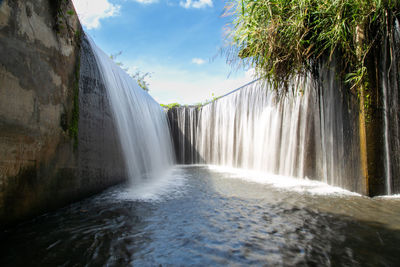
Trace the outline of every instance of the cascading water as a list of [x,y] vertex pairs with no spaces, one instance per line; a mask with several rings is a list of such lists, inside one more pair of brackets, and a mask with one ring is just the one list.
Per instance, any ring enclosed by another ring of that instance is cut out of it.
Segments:
[[[386,80],[390,80],[389,74],[385,71],[381,71],[384,73],[380,74],[385,78],[381,80],[382,91],[383,103],[383,107],[384,137],[385,163],[386,185],[386,193],[391,195],[391,169],[390,167],[391,163],[389,145],[389,108],[388,104],[389,100],[388,81]],[[387,41],[386,38],[383,47],[383,66],[387,66]]]
[[192,149],[196,142],[196,134],[197,128],[196,128],[198,117],[198,107],[189,106],[187,107],[179,107],[172,109],[168,110],[167,114],[169,119],[171,128],[171,132],[173,139],[175,147],[175,152],[178,163],[186,164],[190,164],[197,163],[199,159],[199,156],[194,149]]
[[[181,108],[177,111],[169,110],[169,119],[173,118],[182,136],[180,140],[190,139],[190,142],[186,142],[185,153],[197,155],[195,163],[202,163],[249,169],[286,176],[303,177],[308,177],[358,192],[363,192],[363,186],[360,181],[360,164],[358,158],[359,151],[357,126],[350,124],[358,117],[357,109],[345,101],[343,85],[334,78],[336,73],[333,64],[329,67],[321,63],[319,80],[309,77],[298,78],[290,84],[289,92],[296,92],[281,99],[268,86],[259,82],[254,82],[201,108],[195,115],[188,116],[188,109],[197,110],[193,108]],[[196,127],[193,137],[184,134],[191,131],[188,127]],[[187,144],[193,144],[189,153]],[[182,145],[178,145],[177,151],[182,151]]]
[[393,28],[388,27],[386,30],[386,37],[381,48],[381,61],[379,67],[379,74],[380,85],[382,92],[383,119],[384,153],[385,161],[384,159],[386,193],[391,194],[400,190],[400,185],[393,178],[399,175],[400,169],[400,160],[396,155],[400,148],[400,143],[399,139],[400,133],[399,116],[398,112],[399,108],[398,105],[400,100],[398,94],[400,87],[400,67],[399,63],[400,53],[400,29],[399,20],[395,19]]
[[159,104],[153,100],[149,94],[140,88],[134,80],[124,71],[119,67],[100,49],[94,43],[90,38],[88,38],[106,89],[116,123],[121,143],[128,175],[131,182],[136,183],[145,178],[151,178],[159,176],[173,164],[174,159],[171,140],[168,128],[168,122],[165,114]]
[[199,119],[196,148],[198,152],[206,163],[235,167],[258,170],[292,176],[303,176],[302,163],[304,156],[303,144],[307,128],[306,120],[302,118],[302,110],[307,110],[309,98],[307,91],[303,97],[290,97],[278,102],[275,93],[268,93],[265,88],[255,83],[202,108]]

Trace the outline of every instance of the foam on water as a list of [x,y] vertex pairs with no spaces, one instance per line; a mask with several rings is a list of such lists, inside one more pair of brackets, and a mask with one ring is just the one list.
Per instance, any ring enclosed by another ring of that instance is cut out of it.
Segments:
[[400,201],[400,194],[395,194],[391,195],[387,195],[374,197],[375,198],[390,199],[399,199]]
[[296,177],[286,176],[252,170],[227,167],[212,165],[207,165],[210,170],[217,172],[229,174],[225,177],[229,178],[240,179],[250,182],[253,182],[262,184],[266,184],[278,189],[283,190],[292,191],[302,193],[307,193],[315,195],[332,195],[355,196],[361,196],[360,194],[346,190],[342,188],[328,185],[326,183],[306,178],[301,179]]

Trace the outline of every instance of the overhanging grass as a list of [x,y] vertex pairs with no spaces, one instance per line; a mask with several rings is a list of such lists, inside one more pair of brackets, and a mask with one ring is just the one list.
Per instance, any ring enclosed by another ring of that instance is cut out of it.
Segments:
[[305,74],[323,54],[331,59],[333,52],[338,51],[342,55],[344,69],[342,75],[354,88],[363,81],[366,73],[365,61],[369,51],[377,42],[378,37],[384,33],[389,34],[393,31],[394,19],[400,15],[400,0],[295,0],[229,0],[226,6],[225,15],[233,15],[228,38],[231,45],[228,53],[229,61],[255,68],[257,77],[273,82],[276,89],[286,93],[288,82],[293,76]]

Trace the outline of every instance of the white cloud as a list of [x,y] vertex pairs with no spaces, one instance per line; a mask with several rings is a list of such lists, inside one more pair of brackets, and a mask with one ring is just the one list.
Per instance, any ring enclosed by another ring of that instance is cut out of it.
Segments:
[[192,63],[199,65],[201,65],[205,63],[205,60],[204,60],[200,58],[193,58],[192,61]]
[[133,0],[133,1],[144,4],[151,4],[156,3],[159,1],[157,0]]
[[[116,16],[119,14],[120,6],[110,3],[109,0],[72,0],[81,22],[83,26],[88,29],[92,29],[100,27],[100,20],[110,17]],[[148,0],[141,0],[144,1],[150,1]]]
[[[215,96],[221,96],[254,80],[254,69],[246,71],[240,70],[230,72],[231,68],[228,66],[224,67],[215,61],[208,64],[203,68],[189,67],[185,65],[176,64],[172,61],[168,61],[160,64],[157,59],[149,57],[144,57],[131,60],[124,60],[125,65],[132,70],[138,69],[143,72],[151,72],[152,74],[148,80],[150,89],[149,94],[158,102],[164,104],[172,103],[189,104],[194,104],[210,100]],[[214,64],[217,64],[219,71],[217,72],[210,71],[208,68],[212,68]],[[220,69],[226,69],[223,71]]]
[[157,79],[157,77],[153,77],[150,81],[150,94],[154,97],[156,101],[163,104],[174,103],[176,102],[182,104],[196,104],[201,102],[203,103],[208,100],[210,100],[215,96],[222,96],[254,80],[245,76],[235,78],[217,77],[209,77],[209,79],[193,80],[192,82],[179,80],[169,80]]
[[212,0],[187,0],[185,1],[180,1],[180,6],[181,6],[187,9],[190,8],[195,8],[199,9],[200,8],[204,8],[208,6],[211,7],[213,7],[213,3]]
[[252,75],[252,71],[241,73],[235,77],[230,77],[228,78],[224,75],[215,75],[203,73],[192,73],[188,71],[175,69],[167,69],[163,67],[157,71],[156,70],[149,81],[150,95],[158,102],[163,104],[174,103],[176,102],[182,104],[194,104],[211,100],[215,96],[221,96],[254,80]]

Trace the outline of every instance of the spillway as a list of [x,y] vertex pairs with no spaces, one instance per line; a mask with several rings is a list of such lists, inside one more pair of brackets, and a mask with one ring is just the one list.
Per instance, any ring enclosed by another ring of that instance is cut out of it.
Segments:
[[278,96],[269,84],[258,81],[249,84],[200,108],[196,107],[181,107],[170,110],[169,115],[177,155],[179,163],[201,163],[256,170],[286,176],[315,179],[353,191],[363,193],[365,185],[362,180],[357,122],[358,115],[357,98],[351,95],[340,81],[335,78],[336,69],[334,65],[321,64],[318,79],[311,75],[294,80],[289,86],[286,97]]
[[96,45],[90,38],[88,38],[98,66],[103,81],[105,85],[114,119],[116,123],[124,158],[128,176],[131,183],[137,184],[144,180],[149,179],[156,178],[163,174],[174,162],[174,156],[172,152],[172,147],[171,138],[169,133],[167,117],[158,103],[145,91],[140,88],[134,79],[118,66],[100,49]]

